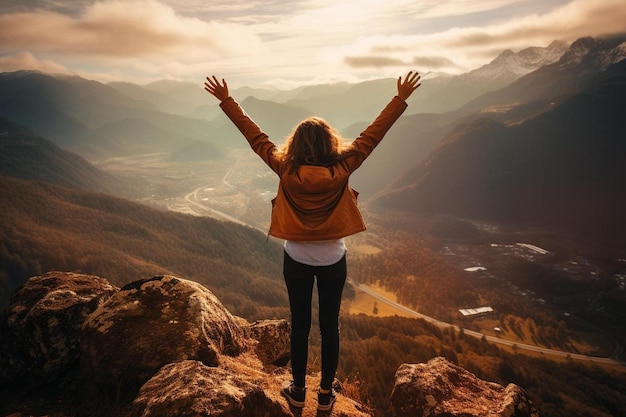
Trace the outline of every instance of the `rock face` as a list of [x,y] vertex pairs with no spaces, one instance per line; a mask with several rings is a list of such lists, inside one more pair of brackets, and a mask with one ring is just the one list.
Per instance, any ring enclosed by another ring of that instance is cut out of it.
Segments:
[[86,318],[102,303],[118,290],[106,280],[95,276],[63,272],[50,272],[43,275],[30,278],[14,295],[0,322],[0,336],[2,353],[0,357],[0,383],[7,381],[11,383],[45,380],[78,364],[79,356],[79,343],[81,327]]
[[136,281],[124,287],[98,308],[84,323],[81,338],[81,371],[88,379],[123,392],[134,393],[164,365],[184,360],[196,360],[208,366],[219,366],[219,355],[236,355],[242,352],[247,344],[243,331],[232,316],[209,290],[197,283],[171,276],[158,276],[153,278]]
[[417,416],[429,417],[539,417],[538,411],[523,390],[514,384],[510,384],[505,388],[497,384],[481,380],[468,371],[449,362],[443,358],[439,357],[431,360],[425,364],[403,364],[396,372],[396,379],[391,398],[393,417]]
[[265,364],[270,364],[278,366],[285,366],[289,362],[290,356],[290,325],[287,320],[265,320],[256,322],[251,324],[248,329],[251,338],[258,342],[255,348],[256,353],[260,360]]
[[284,409],[281,404],[269,398],[259,386],[246,381],[234,374],[218,368],[208,367],[200,362],[187,360],[166,365],[142,387],[133,403],[132,412],[133,417],[187,416],[191,417],[202,416],[227,417],[292,417],[291,413]]

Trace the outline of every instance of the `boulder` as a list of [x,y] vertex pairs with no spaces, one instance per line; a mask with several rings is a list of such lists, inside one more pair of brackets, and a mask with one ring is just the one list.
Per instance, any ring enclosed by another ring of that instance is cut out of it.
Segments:
[[163,366],[160,371],[141,387],[137,397],[133,402],[131,416],[136,417],[159,417],[163,416],[194,417],[210,416],[215,417],[289,417],[293,416],[282,405],[267,397],[263,389],[253,383],[248,382],[234,374],[222,369],[206,366],[198,361],[187,360]]
[[31,382],[54,379],[59,375],[78,365],[80,352],[79,343],[81,328],[87,317],[101,304],[119,290],[104,279],[96,276],[66,272],[49,272],[43,275],[32,277],[13,295],[10,303],[0,319],[0,340],[2,341],[0,361],[0,382]]
[[506,388],[498,384],[481,380],[468,371],[447,361],[441,357],[437,357],[424,364],[402,364],[395,374],[395,383],[391,396],[392,415],[396,417],[408,417],[413,416],[432,417],[538,417],[538,411],[525,392],[517,385],[509,384]]
[[264,365],[272,364],[278,366],[286,366],[290,359],[290,323],[286,320],[282,319],[280,320],[265,320],[254,322],[248,327],[248,331],[250,338],[257,341],[257,343],[254,350],[261,361]]
[[218,366],[220,355],[237,355],[245,349],[246,341],[243,331],[213,293],[198,283],[172,276],[158,276],[134,282],[124,287],[86,319],[81,336],[81,373],[88,379],[122,394],[127,399],[132,399],[141,385],[147,381],[164,365],[184,360],[196,360],[208,366]]

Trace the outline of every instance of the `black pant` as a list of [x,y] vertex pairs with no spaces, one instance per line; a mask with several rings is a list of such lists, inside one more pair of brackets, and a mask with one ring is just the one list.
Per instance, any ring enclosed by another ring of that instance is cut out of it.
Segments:
[[341,303],[342,292],[347,276],[346,255],[338,263],[328,266],[312,266],[300,263],[292,259],[285,252],[283,273],[288,292],[291,312],[291,361],[294,384],[298,387],[305,387],[305,376],[308,357],[308,341],[311,324],[311,304],[313,288],[313,284],[316,278],[319,298],[319,322],[321,335],[322,375],[320,385],[322,389],[330,389],[336,373],[339,354],[339,326],[338,319]]

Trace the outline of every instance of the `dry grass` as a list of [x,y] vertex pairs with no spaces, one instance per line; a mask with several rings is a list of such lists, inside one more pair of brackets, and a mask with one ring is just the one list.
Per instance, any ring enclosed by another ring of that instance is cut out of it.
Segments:
[[[506,324],[504,327],[500,324],[499,320],[489,318],[476,320],[472,323],[480,327],[480,332],[489,335],[498,336],[503,339],[533,345],[559,349],[561,346],[553,346],[549,344],[538,342],[538,338],[533,336],[537,331],[534,323],[530,323],[526,320],[515,316],[508,316],[504,319]],[[574,352],[600,356],[606,356],[610,354],[614,346],[607,337],[597,332],[577,332],[574,338],[569,338],[563,342]],[[510,320],[513,320],[518,331],[516,332],[508,328],[510,324]],[[500,334],[496,334],[493,327],[503,327]]]
[[[381,302],[368,294],[355,289],[355,295],[354,299],[348,302],[345,302],[345,307],[348,314],[363,314],[374,317],[388,317],[392,316],[409,317],[414,317],[409,314],[401,310],[395,308],[386,303]],[[379,285],[369,285],[367,286],[391,301],[398,302],[395,294],[387,291]]]

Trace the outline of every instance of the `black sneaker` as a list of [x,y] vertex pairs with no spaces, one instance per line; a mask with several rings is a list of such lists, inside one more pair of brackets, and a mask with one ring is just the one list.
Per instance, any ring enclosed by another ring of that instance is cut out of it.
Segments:
[[332,388],[329,393],[324,393],[318,392],[318,405],[317,409],[321,411],[327,411],[331,410],[336,400],[336,396],[335,392]]
[[285,397],[290,405],[297,408],[304,408],[305,402],[306,388],[300,388],[295,386],[293,382],[286,382],[283,386],[281,390],[281,395]]

